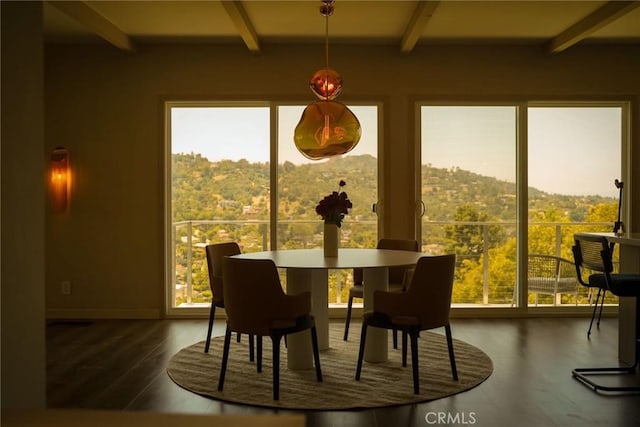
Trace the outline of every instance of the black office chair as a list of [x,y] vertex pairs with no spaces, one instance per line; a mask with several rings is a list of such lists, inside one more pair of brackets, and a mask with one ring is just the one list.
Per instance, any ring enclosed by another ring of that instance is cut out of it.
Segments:
[[[577,277],[580,284],[590,289],[590,295],[593,290],[597,289],[596,299],[594,305],[592,314],[587,334],[589,340],[597,309],[600,302],[600,308],[597,321],[597,328],[599,329],[605,297],[607,289],[606,285],[602,279],[597,279],[604,274],[600,273],[595,276],[584,270],[599,271],[601,270],[593,270],[590,261],[585,261],[580,246],[576,243],[572,248]],[[585,279],[585,275],[589,275],[586,281]],[[600,256],[598,252],[597,256],[599,260]],[[595,280],[590,279],[594,277]]]
[[[601,391],[619,393],[633,393],[640,392],[640,383],[638,383],[638,370],[640,351],[640,300],[640,274],[614,274],[612,261],[611,248],[605,236],[582,234],[575,234],[574,238],[575,244],[573,248],[574,252],[578,257],[580,264],[596,273],[589,276],[588,282],[607,290],[620,297],[636,297],[635,312],[635,353],[633,366],[627,367],[577,368],[572,370],[572,376],[596,392]],[[634,376],[632,384],[615,386],[595,382],[591,377],[598,377],[603,378],[608,375],[615,375],[617,374]]]

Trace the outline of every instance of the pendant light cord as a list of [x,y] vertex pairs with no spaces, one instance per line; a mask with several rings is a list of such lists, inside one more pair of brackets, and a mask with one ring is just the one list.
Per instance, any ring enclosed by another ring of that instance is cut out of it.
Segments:
[[328,100],[329,98],[329,93],[328,89],[329,83],[329,16],[331,16],[333,12],[333,0],[322,0],[323,5],[320,8],[320,12],[325,18],[325,83],[325,99]]
[[329,18],[329,14],[325,15],[325,63],[326,69],[328,72],[329,68]]

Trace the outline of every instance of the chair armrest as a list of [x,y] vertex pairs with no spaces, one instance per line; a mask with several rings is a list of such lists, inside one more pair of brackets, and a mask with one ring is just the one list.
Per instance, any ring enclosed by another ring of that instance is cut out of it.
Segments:
[[562,277],[575,277],[576,271],[574,262],[564,258],[559,258],[559,276]]
[[373,311],[385,314],[391,317],[400,314],[406,313],[407,311],[409,300],[406,293],[398,292],[375,291],[373,295]]
[[290,295],[289,294],[283,295],[276,305],[276,311],[278,318],[287,319],[294,319],[310,313],[311,309],[311,292],[302,292],[302,293]]

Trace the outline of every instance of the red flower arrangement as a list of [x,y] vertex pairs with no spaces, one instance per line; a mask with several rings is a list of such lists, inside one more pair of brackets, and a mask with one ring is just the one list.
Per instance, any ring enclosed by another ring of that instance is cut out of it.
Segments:
[[345,215],[349,214],[348,209],[352,208],[352,202],[350,201],[346,192],[342,191],[342,189],[347,183],[343,180],[339,180],[339,191],[335,191],[322,199],[316,207],[316,212],[321,216],[325,223],[331,223],[335,224],[340,228]]

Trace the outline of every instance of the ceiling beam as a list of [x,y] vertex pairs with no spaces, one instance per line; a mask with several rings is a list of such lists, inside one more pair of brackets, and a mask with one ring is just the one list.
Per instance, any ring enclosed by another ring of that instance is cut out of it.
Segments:
[[120,49],[128,51],[134,51],[135,47],[129,36],[123,32],[115,25],[105,17],[94,10],[87,2],[81,1],[49,1],[48,3],[86,27],[111,44]]
[[421,0],[417,4],[410,21],[402,37],[400,49],[402,53],[408,53],[412,51],[424,30],[425,27],[432,16],[440,1],[432,0]]
[[546,50],[550,53],[559,53],[584,39],[590,34],[604,27],[640,6],[640,1],[610,1],[565,30],[549,42]]
[[250,51],[256,53],[260,52],[259,41],[253,25],[240,1],[234,1],[223,1],[221,2],[232,21],[236,27],[242,39]]

